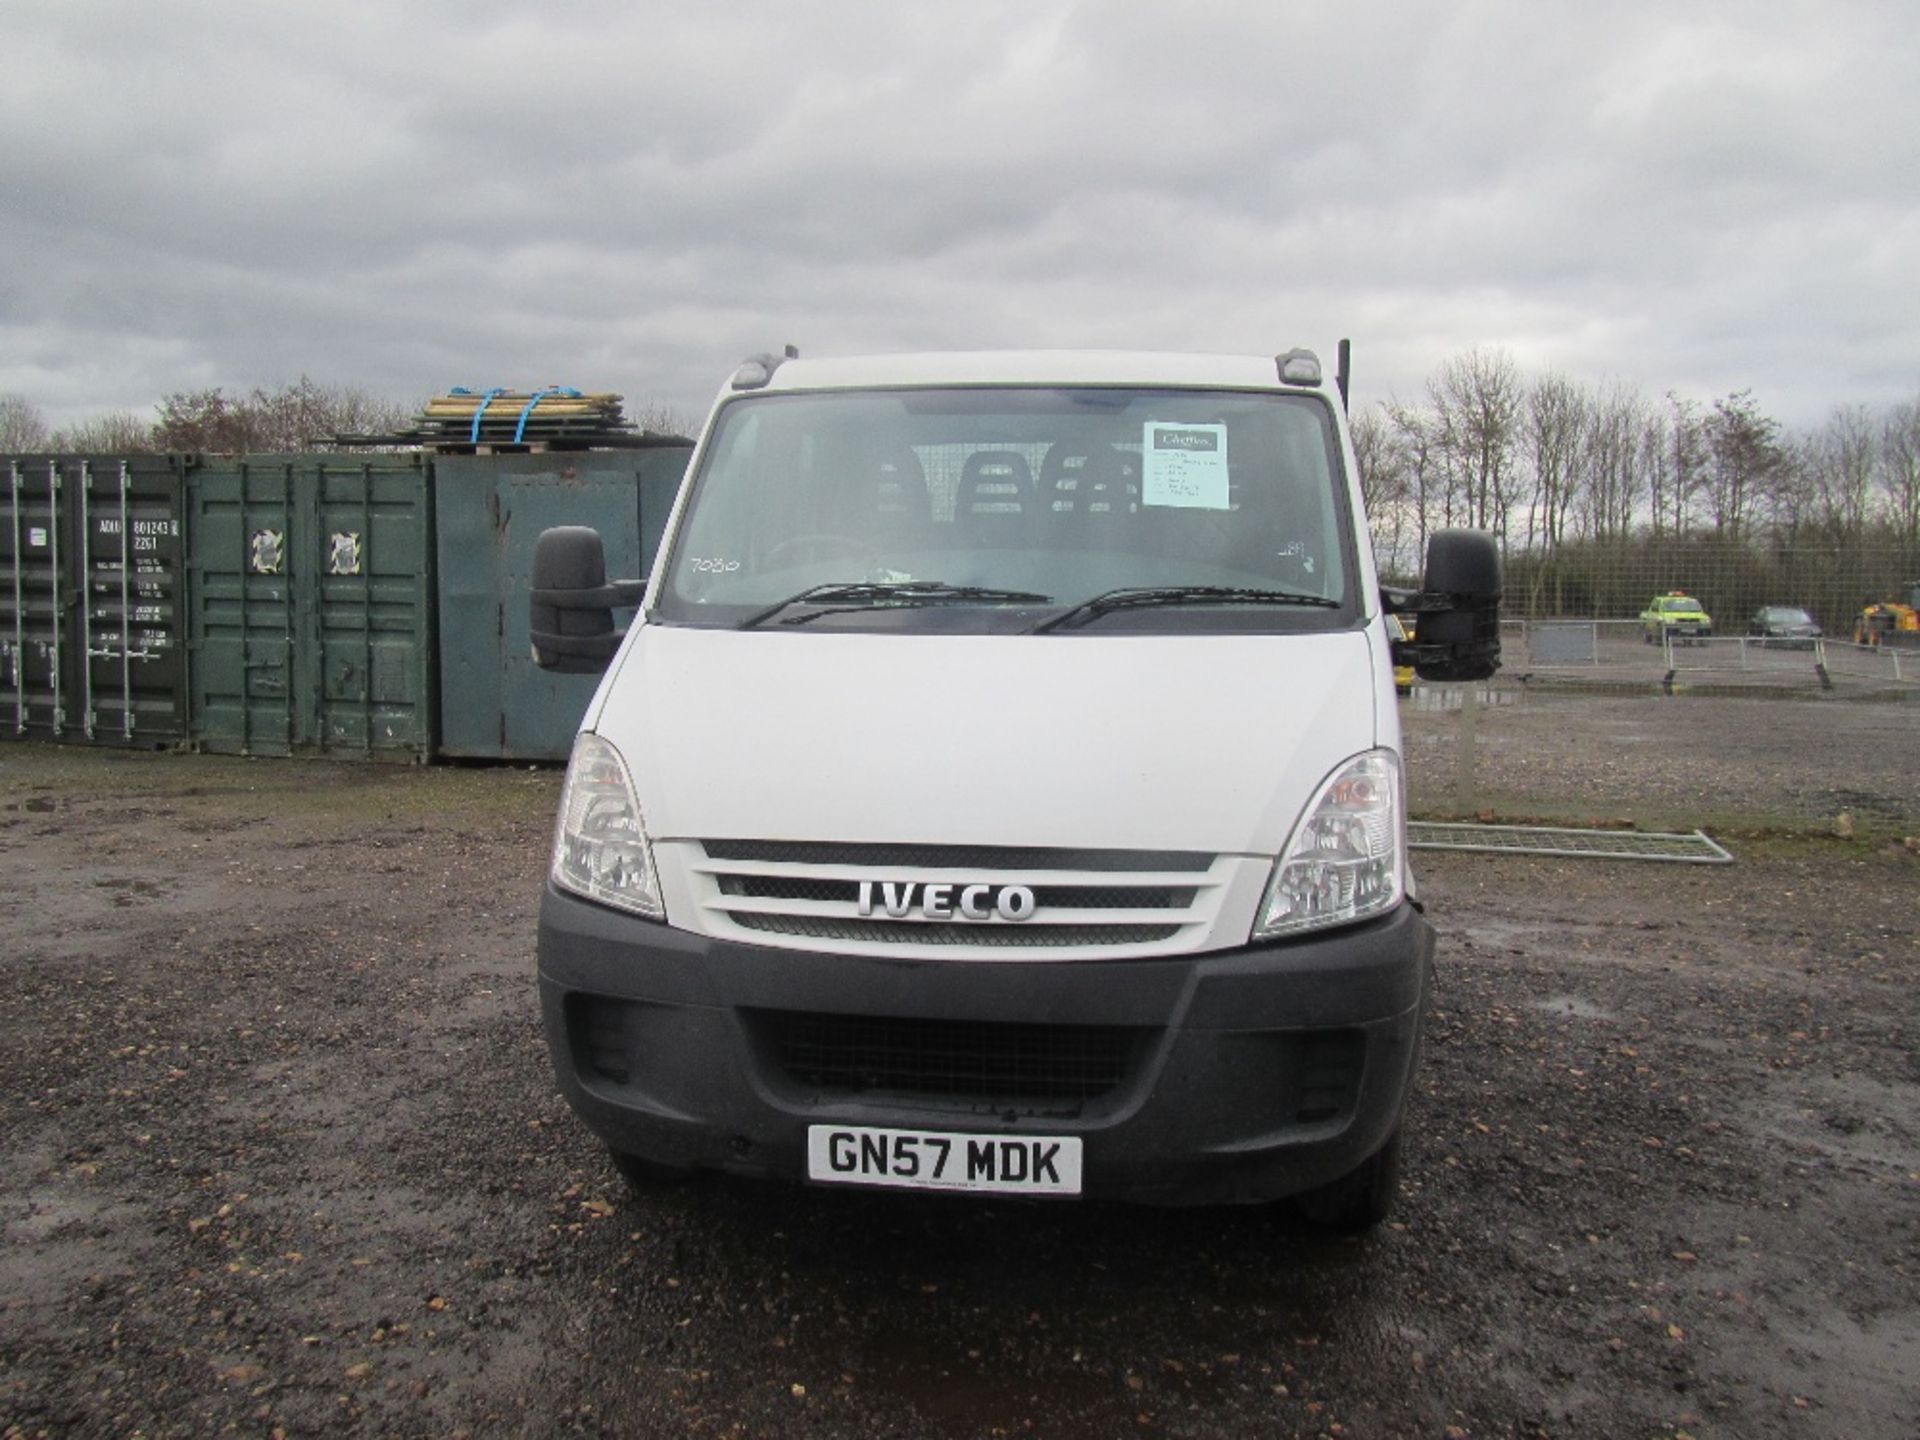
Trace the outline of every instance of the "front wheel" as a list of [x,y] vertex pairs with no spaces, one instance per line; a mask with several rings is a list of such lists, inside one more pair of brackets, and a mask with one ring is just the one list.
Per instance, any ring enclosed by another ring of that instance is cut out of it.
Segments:
[[1397,1193],[1402,1147],[1402,1129],[1397,1127],[1380,1149],[1352,1171],[1327,1184],[1297,1196],[1294,1203],[1301,1214],[1313,1224],[1352,1234],[1378,1226],[1391,1212]]

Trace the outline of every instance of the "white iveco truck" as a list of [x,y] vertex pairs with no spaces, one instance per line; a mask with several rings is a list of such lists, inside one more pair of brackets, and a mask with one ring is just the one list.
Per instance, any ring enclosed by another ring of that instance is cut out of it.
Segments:
[[[1391,1203],[1434,945],[1411,888],[1393,649],[1430,679],[1482,679],[1497,665],[1499,558],[1484,534],[1436,535],[1422,592],[1381,592],[1345,421],[1345,343],[1335,384],[1305,349],[1259,359],[1123,353],[988,353],[821,360],[759,356],[734,373],[707,421],[651,579],[608,582],[594,532],[566,527],[541,537],[531,595],[535,660],[553,669],[606,671],[572,750],[539,927],[539,986],[561,1088],[635,1184],[703,1169],[838,1185],[1192,1204],[1296,1198],[1310,1218],[1351,1229],[1377,1223]],[[1391,610],[1418,614],[1415,641],[1389,643]]]

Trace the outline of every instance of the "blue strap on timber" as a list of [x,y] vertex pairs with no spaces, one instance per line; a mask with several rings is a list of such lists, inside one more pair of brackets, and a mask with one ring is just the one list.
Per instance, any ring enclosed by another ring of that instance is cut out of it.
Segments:
[[485,392],[475,410],[470,431],[470,443],[478,445],[483,417],[492,399],[505,392],[503,387],[495,387]]
[[561,386],[548,386],[535,392],[520,413],[513,438],[513,443],[521,443],[527,420],[541,399],[550,396],[559,396],[567,398],[580,398],[582,393],[577,389]]

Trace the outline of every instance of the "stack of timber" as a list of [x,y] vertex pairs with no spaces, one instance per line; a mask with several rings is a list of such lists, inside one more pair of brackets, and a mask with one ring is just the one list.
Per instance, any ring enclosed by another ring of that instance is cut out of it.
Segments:
[[460,386],[428,401],[411,430],[383,436],[339,434],[331,438],[336,445],[423,446],[445,454],[491,454],[620,447],[641,447],[684,443],[684,438],[641,431],[622,414],[620,394],[588,393],[555,385],[534,392],[497,388],[477,392]]

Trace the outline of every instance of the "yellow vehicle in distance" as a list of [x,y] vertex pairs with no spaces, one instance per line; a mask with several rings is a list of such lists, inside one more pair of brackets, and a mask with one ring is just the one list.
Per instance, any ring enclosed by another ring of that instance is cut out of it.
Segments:
[[1854,629],[1854,644],[1920,649],[1920,580],[1908,582],[1905,594],[1896,599],[1869,604],[1863,609]]
[[1706,643],[1712,635],[1712,619],[1697,599],[1683,591],[1675,590],[1662,595],[1656,595],[1639,617],[1642,624],[1644,642],[1651,644]]
[[[1410,695],[1413,688],[1415,673],[1413,665],[1394,664],[1393,676],[1396,693],[1402,696]],[[1399,615],[1389,613],[1385,619],[1390,640],[1410,641],[1415,633],[1413,624],[1403,621]]]

